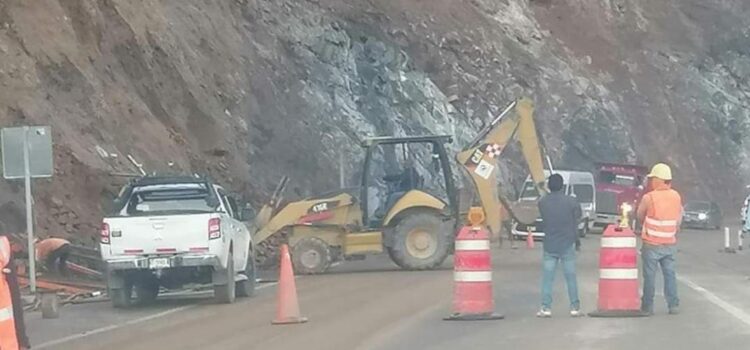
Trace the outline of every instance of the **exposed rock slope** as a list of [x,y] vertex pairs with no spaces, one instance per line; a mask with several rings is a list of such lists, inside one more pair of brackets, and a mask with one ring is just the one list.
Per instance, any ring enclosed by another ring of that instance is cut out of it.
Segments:
[[[291,174],[298,196],[331,188],[337,184],[336,167],[341,151],[347,160],[347,171],[354,179],[359,161],[358,141],[366,135],[456,134],[456,148],[512,98],[527,94],[537,102],[537,116],[553,159],[562,167],[587,169],[594,161],[669,162],[675,166],[681,188],[691,196],[707,196],[730,204],[737,201],[748,170],[747,124],[750,87],[750,5],[741,0],[588,1],[572,0],[394,0],[390,1],[294,0],[197,1],[59,0],[35,1],[4,0],[0,2],[0,123],[4,126],[28,123],[53,125],[57,173],[53,179],[36,181],[38,224],[42,234],[95,235],[100,216],[123,179],[109,174],[135,171],[126,156],[130,153],[150,171],[190,171],[210,173],[256,202],[261,200],[281,174]],[[23,230],[22,193],[20,184],[0,182],[0,230]],[[520,164],[509,161],[502,167],[510,179],[524,176]]]

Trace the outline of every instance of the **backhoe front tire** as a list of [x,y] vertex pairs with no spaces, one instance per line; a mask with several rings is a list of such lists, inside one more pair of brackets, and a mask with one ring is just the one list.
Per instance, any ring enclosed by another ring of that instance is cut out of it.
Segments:
[[294,271],[296,274],[317,274],[324,273],[330,266],[332,262],[332,254],[330,246],[324,240],[314,237],[306,237],[297,242],[292,249],[291,255]]
[[422,212],[409,215],[400,220],[393,231],[392,246],[388,248],[389,255],[396,264],[404,269],[417,270],[433,269],[441,264],[449,254],[452,241],[452,236],[445,231],[442,219],[436,214]]

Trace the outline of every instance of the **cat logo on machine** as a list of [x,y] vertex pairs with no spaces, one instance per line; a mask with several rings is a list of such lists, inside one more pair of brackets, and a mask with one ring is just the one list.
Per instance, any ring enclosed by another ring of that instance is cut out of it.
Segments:
[[339,201],[328,201],[324,202],[320,202],[315,204],[309,209],[308,213],[315,214],[325,212],[334,209],[339,206]]
[[324,203],[320,203],[313,206],[311,210],[314,213],[318,213],[330,210],[329,209],[328,202],[322,202]]
[[308,214],[298,220],[298,224],[311,224],[317,222],[324,221],[333,218],[335,214],[330,210],[332,210],[339,206],[339,201],[329,201],[325,202],[320,202],[315,204],[308,210]]
[[474,164],[472,165],[477,165],[480,163],[484,156],[484,153],[478,148],[477,148],[469,159],[469,163]]

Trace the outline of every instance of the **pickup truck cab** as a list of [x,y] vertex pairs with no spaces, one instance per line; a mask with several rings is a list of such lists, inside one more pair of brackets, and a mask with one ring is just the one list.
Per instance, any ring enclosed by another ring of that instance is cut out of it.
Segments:
[[155,300],[161,288],[179,289],[186,285],[201,284],[213,284],[214,298],[221,303],[232,303],[236,296],[245,297],[253,294],[255,286],[255,270],[252,238],[246,226],[240,221],[241,217],[236,201],[221,187],[204,178],[194,177],[143,177],[124,187],[115,202],[113,213],[104,218],[101,231],[100,244],[102,258],[107,267],[108,289],[114,307],[126,307],[135,302],[146,303]]

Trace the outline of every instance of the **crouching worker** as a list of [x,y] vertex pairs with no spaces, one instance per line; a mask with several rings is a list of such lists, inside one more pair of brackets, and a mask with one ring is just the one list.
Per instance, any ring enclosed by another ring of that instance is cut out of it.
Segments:
[[36,257],[36,261],[44,264],[47,270],[52,273],[56,272],[63,276],[67,276],[67,260],[70,254],[70,242],[61,238],[48,238],[35,243]]

